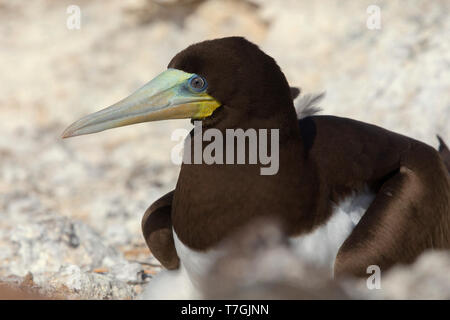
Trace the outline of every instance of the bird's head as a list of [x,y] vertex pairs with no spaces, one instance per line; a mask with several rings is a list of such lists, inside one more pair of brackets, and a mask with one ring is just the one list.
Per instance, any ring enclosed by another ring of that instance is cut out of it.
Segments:
[[213,124],[223,122],[231,126],[243,120],[259,118],[267,119],[283,112],[283,108],[293,109],[290,89],[285,77],[273,58],[267,55],[252,43],[241,37],[230,37],[202,42],[192,45],[177,54],[170,62],[167,69],[128,97],[109,107],[84,117],[74,123],[63,132],[63,138],[98,132],[108,129],[137,123],[161,120],[190,118],[194,120],[202,120],[206,123]]

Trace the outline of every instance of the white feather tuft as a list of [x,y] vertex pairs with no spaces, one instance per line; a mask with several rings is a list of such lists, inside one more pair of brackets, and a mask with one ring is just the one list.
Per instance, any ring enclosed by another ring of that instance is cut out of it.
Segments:
[[179,270],[161,270],[149,284],[145,286],[143,292],[139,295],[138,299],[143,300],[186,300],[201,299],[202,297],[199,290],[194,286],[184,266],[181,264]]
[[302,119],[313,115],[321,111],[322,109],[316,105],[325,97],[325,91],[317,94],[306,94],[298,98],[294,102],[294,104],[296,111],[298,119]]

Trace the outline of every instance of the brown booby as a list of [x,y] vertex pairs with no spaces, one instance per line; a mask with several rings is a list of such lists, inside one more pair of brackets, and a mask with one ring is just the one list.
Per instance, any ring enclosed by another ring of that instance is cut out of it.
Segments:
[[[241,37],[229,37],[194,44],[180,52],[170,61],[167,70],[125,99],[110,107],[82,118],[65,130],[63,138],[86,134],[135,123],[168,119],[189,118],[202,121],[198,125],[204,130],[212,128],[225,135],[227,129],[278,129],[279,169],[274,175],[261,175],[262,163],[224,164],[220,163],[182,164],[176,188],[152,204],[145,214],[142,223],[144,237],[153,254],[168,269],[183,268],[194,282],[204,272],[210,257],[219,254],[217,249],[222,240],[255,218],[270,217],[277,219],[301,256],[318,265],[329,266],[335,275],[365,276],[368,265],[377,265],[383,271],[397,263],[410,263],[426,249],[450,248],[450,178],[441,156],[435,149],[417,140],[363,122],[332,116],[311,116],[298,120],[287,80],[273,58],[267,55],[254,44]],[[194,149],[195,127],[188,136],[185,149]],[[210,142],[202,141],[201,150],[205,150]],[[232,152],[224,146],[222,153]],[[246,148],[246,160],[250,151]]]

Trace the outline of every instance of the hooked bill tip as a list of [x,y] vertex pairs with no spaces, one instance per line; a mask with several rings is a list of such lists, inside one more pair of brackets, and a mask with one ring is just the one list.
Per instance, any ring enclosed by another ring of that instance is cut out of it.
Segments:
[[77,133],[76,135],[76,130],[73,129],[72,126],[69,126],[69,127],[65,129],[63,133],[61,134],[61,138],[64,139],[72,137],[79,135]]
[[68,138],[71,136],[65,131],[61,134],[61,138],[64,139]]

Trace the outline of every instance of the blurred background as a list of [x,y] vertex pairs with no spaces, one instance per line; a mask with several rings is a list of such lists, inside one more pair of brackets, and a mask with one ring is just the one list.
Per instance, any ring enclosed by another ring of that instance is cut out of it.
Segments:
[[[437,146],[436,133],[450,143],[450,2],[446,0],[375,1],[209,0],[50,1],[0,0],[0,280],[17,283],[27,283],[38,288],[76,298],[134,298],[160,269],[145,245],[140,229],[140,220],[145,210],[152,202],[175,186],[179,168],[171,162],[170,151],[178,143],[170,139],[173,128],[190,128],[189,120],[178,120],[132,126],[61,141],[60,134],[69,124],[86,114],[115,103],[163,71],[172,57],[190,44],[207,39],[235,35],[243,36],[256,43],[278,62],[292,86],[300,86],[303,94],[326,91],[322,113],[347,117],[372,123]],[[367,23],[371,14],[366,11],[371,4],[380,7],[381,28],[368,28]],[[74,12],[66,10],[72,5],[78,6],[81,14],[80,29],[69,29],[67,23]]]

